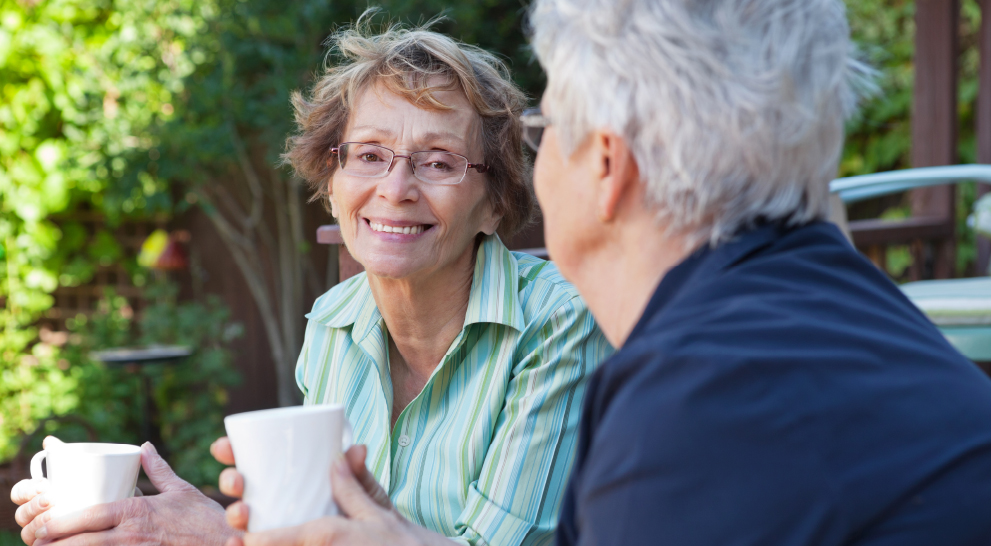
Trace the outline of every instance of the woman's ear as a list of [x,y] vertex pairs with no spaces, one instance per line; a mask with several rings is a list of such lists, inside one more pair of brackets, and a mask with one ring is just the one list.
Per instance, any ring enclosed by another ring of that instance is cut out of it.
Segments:
[[597,215],[600,221],[608,223],[615,219],[624,200],[639,189],[639,170],[634,155],[624,139],[617,135],[609,133],[598,134],[597,149],[602,158],[599,175],[597,207]]
[[331,209],[331,213],[334,218],[338,218],[338,212],[336,202],[333,195],[333,182],[332,178],[327,181],[327,196]]
[[480,231],[486,235],[492,235],[498,230],[504,215],[501,213],[495,213],[495,207],[490,204],[487,208],[487,216],[481,224]]
[[486,235],[491,235],[497,232],[503,216],[499,216],[497,221],[490,226],[483,226],[481,231]]

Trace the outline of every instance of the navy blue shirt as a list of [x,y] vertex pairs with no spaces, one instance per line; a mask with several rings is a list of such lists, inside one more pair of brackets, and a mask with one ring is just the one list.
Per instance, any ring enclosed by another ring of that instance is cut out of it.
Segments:
[[860,256],[832,224],[817,223],[791,230],[767,224],[717,248],[699,251],[666,274],[625,345],[592,376],[584,402],[578,452],[563,504],[557,539],[558,545],[763,546],[986,546],[991,545],[991,380],[947,343],[937,330],[878,269]]

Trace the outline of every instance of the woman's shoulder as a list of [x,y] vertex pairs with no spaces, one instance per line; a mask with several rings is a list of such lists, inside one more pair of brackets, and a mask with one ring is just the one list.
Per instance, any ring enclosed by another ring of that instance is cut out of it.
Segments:
[[539,286],[555,294],[566,298],[570,298],[579,296],[577,289],[563,277],[554,263],[525,253],[510,251],[518,263],[519,291],[531,290]]
[[[520,339],[520,347],[526,352],[540,346],[555,344],[560,348],[573,344],[582,348],[594,366],[604,360],[612,350],[576,288],[563,277],[554,263],[523,253],[511,252],[518,263],[518,297],[524,317],[525,326]],[[575,344],[576,338],[584,338],[588,341]]]
[[528,319],[544,312],[554,313],[563,306],[568,305],[576,307],[578,311],[585,311],[585,304],[576,288],[562,276],[555,264],[551,261],[544,260],[528,254],[510,251],[518,263],[518,295],[521,306]]

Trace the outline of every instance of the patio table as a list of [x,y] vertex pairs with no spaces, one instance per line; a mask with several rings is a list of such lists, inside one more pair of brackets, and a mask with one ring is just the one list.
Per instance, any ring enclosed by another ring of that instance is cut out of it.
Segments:
[[991,300],[991,277],[977,278],[943,280],[938,282],[924,281],[908,283],[901,286],[902,291],[927,315],[956,349],[991,373]]
[[[174,364],[192,354],[192,348],[184,346],[149,346],[147,347],[122,347],[93,352],[90,356],[110,366],[123,366],[125,370],[132,374],[139,374],[143,367],[155,364]],[[141,416],[141,434],[144,441],[151,441],[161,453],[165,453],[165,447],[162,443],[160,430],[156,427],[152,430],[151,423],[153,417],[158,411],[151,395],[151,377],[147,374],[141,374],[141,389],[143,401],[143,410]]]

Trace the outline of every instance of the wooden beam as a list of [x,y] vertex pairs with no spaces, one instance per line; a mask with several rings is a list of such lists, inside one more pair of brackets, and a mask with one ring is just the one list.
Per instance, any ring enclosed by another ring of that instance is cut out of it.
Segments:
[[[976,237],[977,255],[974,274],[977,276],[985,276],[991,274],[991,239],[977,233]],[[977,197],[979,198],[986,194],[991,193],[991,185],[988,184],[978,183],[977,188]]]
[[872,245],[897,244],[906,244],[917,239],[929,241],[944,238],[953,234],[951,227],[942,219],[930,217],[914,217],[903,220],[894,221],[875,219],[852,221],[848,224],[854,244],[858,247],[868,247]]
[[[912,126],[912,162],[914,167],[948,165],[957,163],[957,99],[959,0],[916,0],[915,75]],[[913,190],[912,199],[913,216],[938,218],[954,228],[955,193],[953,185]],[[936,243],[934,251],[935,261],[933,273],[936,278],[950,278],[955,270],[955,257],[952,230],[950,237]],[[915,256],[913,276],[919,276],[924,265],[922,256]]]
[[331,244],[338,245],[343,244],[343,240],[340,234],[340,229],[338,225],[324,225],[317,228],[317,242],[320,244]]
[[[981,0],[980,5],[982,12],[979,42],[980,60],[979,83],[979,90],[977,108],[977,159],[979,163],[991,164],[991,0]],[[977,236],[977,258],[975,275],[987,275],[989,263],[991,259],[991,240],[981,236]],[[977,193],[978,197],[991,191],[991,185],[985,184],[978,184]]]

